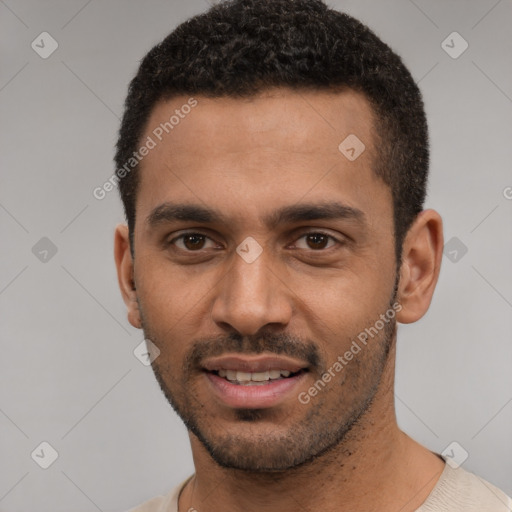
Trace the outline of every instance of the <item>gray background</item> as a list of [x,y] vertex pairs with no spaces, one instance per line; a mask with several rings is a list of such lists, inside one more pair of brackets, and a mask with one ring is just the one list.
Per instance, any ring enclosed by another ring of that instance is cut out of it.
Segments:
[[[0,378],[0,512],[51,512],[123,511],[155,495],[166,492],[193,471],[186,430],[161,394],[150,369],[139,362],[132,352],[144,336],[128,324],[116,280],[112,251],[114,225],[124,219],[116,190],[99,202],[91,193],[113,173],[113,147],[128,83],[143,55],[178,23],[208,7],[205,0],[174,1],[0,0],[2,59],[0,81],[1,157],[0,221],[2,232],[2,262],[0,280],[1,336]],[[511,0],[389,1],[333,1],[329,3],[365,21],[403,57],[423,91],[431,130],[432,160],[428,207],[436,208],[444,217],[446,242],[455,237],[444,256],[440,281],[430,312],[418,324],[399,327],[396,403],[399,423],[404,430],[431,449],[440,452],[455,440],[470,454],[462,467],[478,473],[512,495],[512,329],[511,228],[512,187],[512,71]],[[42,59],[30,46],[42,31],[48,31],[60,46],[48,59]],[[60,456],[44,471],[30,456],[43,440],[51,444]],[[455,60],[440,45],[455,30],[469,43],[469,48]],[[47,247],[46,236],[58,248],[55,256]]]

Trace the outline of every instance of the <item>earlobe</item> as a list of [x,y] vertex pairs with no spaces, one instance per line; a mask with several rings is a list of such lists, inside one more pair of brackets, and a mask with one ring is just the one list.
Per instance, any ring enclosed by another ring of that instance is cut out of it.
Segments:
[[137,328],[141,328],[142,326],[136,291],[134,276],[134,266],[130,246],[128,227],[120,224],[116,227],[114,241],[114,254],[119,286],[122,296],[127,308],[128,319],[131,325]]
[[425,210],[418,215],[408,232],[403,244],[402,259],[398,292],[398,299],[403,308],[397,315],[397,320],[402,323],[411,323],[420,319],[428,310],[439,276],[443,247],[443,237],[442,220],[439,214],[433,210]]

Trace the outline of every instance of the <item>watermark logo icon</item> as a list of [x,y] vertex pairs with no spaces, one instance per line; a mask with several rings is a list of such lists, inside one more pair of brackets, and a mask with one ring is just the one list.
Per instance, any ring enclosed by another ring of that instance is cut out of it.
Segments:
[[56,51],[58,47],[58,43],[49,33],[44,31],[40,34],[32,41],[31,46],[34,51],[43,59],[47,59]]
[[33,450],[31,454],[31,458],[43,469],[48,469],[57,459],[59,455],[57,451],[53,447],[49,442],[43,441]]
[[58,251],[57,247],[50,239],[46,237],[42,237],[32,248],[32,252],[42,263],[46,263],[52,259]]
[[443,254],[453,263],[458,263],[465,255],[468,251],[467,247],[460,239],[456,237],[452,237],[444,246],[443,250]]
[[150,339],[145,339],[135,348],[133,352],[135,357],[145,366],[150,366],[155,359],[160,355],[160,350]]
[[466,51],[469,46],[468,42],[461,36],[458,32],[454,31],[445,38],[441,44],[442,49],[453,59],[457,59]]
[[237,246],[236,251],[242,258],[246,262],[250,264],[256,260],[260,256],[263,251],[263,249],[259,243],[252,237],[248,236],[250,237],[245,238],[242,243]]
[[453,441],[443,450],[442,455],[446,460],[447,464],[449,464],[452,468],[456,469],[462,465],[465,462],[469,455],[467,451],[457,442]]
[[341,153],[350,161],[354,161],[364,152],[366,148],[363,142],[354,134],[350,134],[339,144],[338,148]]

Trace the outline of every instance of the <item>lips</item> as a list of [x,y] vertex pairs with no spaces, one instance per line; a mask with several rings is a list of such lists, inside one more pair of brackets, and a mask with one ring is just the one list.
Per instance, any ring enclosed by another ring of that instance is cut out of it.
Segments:
[[274,406],[283,401],[302,380],[308,370],[308,363],[287,357],[274,355],[246,356],[233,354],[208,359],[203,363],[203,367],[214,394],[223,404],[231,407],[256,408],[265,408]]
[[287,357],[281,356],[274,356],[262,355],[249,357],[235,354],[216,357],[207,359],[203,364],[204,370],[217,372],[220,370],[228,370],[252,373],[258,373],[272,370],[287,371],[291,373],[295,373],[303,369],[307,369],[308,364],[302,361]]

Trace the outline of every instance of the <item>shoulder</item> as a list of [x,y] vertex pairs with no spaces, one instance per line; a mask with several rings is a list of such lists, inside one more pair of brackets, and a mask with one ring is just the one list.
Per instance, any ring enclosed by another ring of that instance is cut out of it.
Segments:
[[171,490],[167,495],[155,497],[126,512],[178,512],[178,500],[180,493],[192,476],[190,476]]
[[512,512],[512,499],[499,489],[490,483],[474,474],[460,467],[454,468],[446,462],[445,468],[438,482],[425,502],[417,512],[488,512]]

